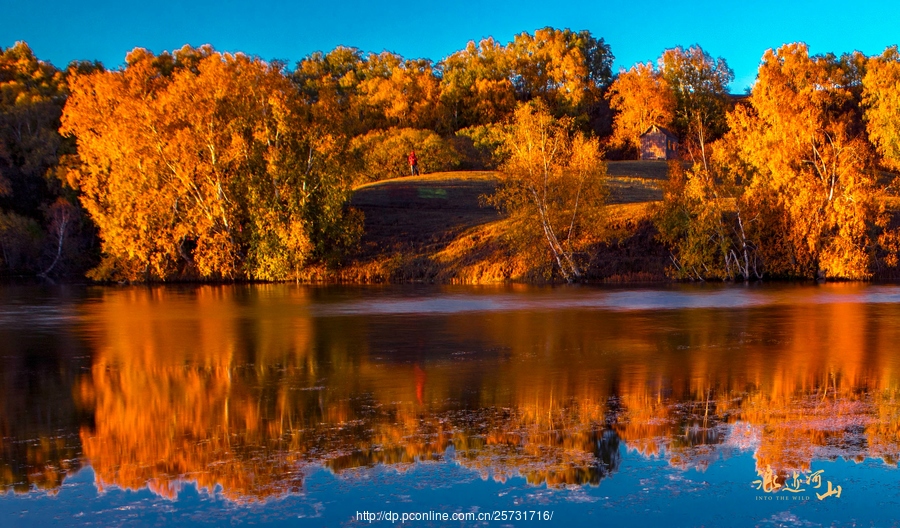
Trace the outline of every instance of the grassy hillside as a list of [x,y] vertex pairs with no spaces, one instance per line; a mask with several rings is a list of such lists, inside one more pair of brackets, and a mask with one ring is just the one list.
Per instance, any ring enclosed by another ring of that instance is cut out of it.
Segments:
[[386,252],[409,251],[433,251],[442,247],[470,228],[500,219],[499,213],[493,208],[481,206],[480,197],[494,193],[496,185],[495,175],[491,172],[447,172],[421,176],[400,178],[364,185],[355,190],[350,204],[365,213],[365,234],[362,241],[361,257],[370,257]]
[[[311,270],[309,280],[360,282],[398,282],[487,283],[509,281],[539,282],[552,280],[552,269],[546,256],[546,247],[512,247],[509,238],[512,227],[496,209],[483,204],[482,196],[492,194],[496,187],[496,172],[450,172],[400,178],[364,185],[355,190],[350,204],[365,214],[365,232],[359,249],[343,266],[333,270]],[[669,253],[655,238],[655,230],[650,221],[655,202],[663,198],[663,185],[667,178],[667,163],[655,161],[620,161],[608,163],[608,183],[610,194],[607,207],[605,239],[590,250],[592,258],[585,271],[588,280],[600,282],[643,282],[667,280],[665,269],[669,262]],[[880,198],[893,217],[892,226],[900,226],[900,185],[891,185],[896,175],[882,172],[881,183],[888,192]],[[900,270],[893,268],[878,271],[878,278],[899,278]]]
[[[450,172],[400,178],[364,185],[355,190],[350,204],[365,214],[365,232],[358,253],[343,267],[327,276],[332,279],[365,282],[423,281],[467,283],[483,283],[513,280],[541,281],[549,278],[551,270],[535,262],[546,260],[534,257],[545,248],[534,248],[531,254],[510,248],[505,236],[509,227],[499,211],[483,204],[482,196],[492,194],[496,187],[496,174],[492,172]],[[624,162],[610,162],[608,167],[610,194],[608,237],[603,247],[599,247],[587,273],[594,279],[612,281],[662,280],[664,256],[654,241],[647,221],[650,203],[662,197],[661,183],[666,179],[666,162]]]

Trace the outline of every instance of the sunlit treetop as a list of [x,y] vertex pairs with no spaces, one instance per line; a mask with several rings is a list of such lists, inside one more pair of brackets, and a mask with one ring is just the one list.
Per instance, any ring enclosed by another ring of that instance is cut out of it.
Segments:
[[0,107],[7,107],[17,104],[44,101],[59,97],[65,93],[65,81],[63,73],[52,65],[37,59],[29,46],[23,42],[18,42],[13,46],[4,50],[0,48]]

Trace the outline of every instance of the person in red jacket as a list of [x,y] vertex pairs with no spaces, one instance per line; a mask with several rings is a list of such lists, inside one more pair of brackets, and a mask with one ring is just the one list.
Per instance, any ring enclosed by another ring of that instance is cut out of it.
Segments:
[[408,160],[411,170],[411,175],[419,175],[419,172],[417,162],[417,157],[413,149],[408,156]]

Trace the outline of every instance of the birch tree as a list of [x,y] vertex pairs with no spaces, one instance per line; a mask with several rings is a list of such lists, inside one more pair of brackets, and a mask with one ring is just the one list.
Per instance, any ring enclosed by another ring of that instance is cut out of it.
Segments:
[[515,120],[505,142],[508,159],[501,168],[500,186],[493,201],[512,216],[525,233],[543,240],[555,267],[566,281],[572,282],[583,277],[582,250],[601,227],[602,208],[606,195],[605,176],[606,168],[601,159],[598,142],[574,130],[573,122],[570,118],[554,119],[545,104],[538,100],[520,106],[515,113]]
[[687,150],[695,160],[704,163],[708,162],[707,144],[721,136],[728,130],[725,116],[728,109],[728,85],[735,76],[723,58],[713,58],[699,46],[695,45],[685,49],[681,47],[666,50],[659,60],[659,67],[663,77],[673,93],[676,102],[674,120],[675,128]]
[[855,95],[849,81],[855,74],[833,56],[810,56],[805,43],[787,45],[765,52],[750,99],[751,107],[738,106],[730,117],[732,151],[745,174],[746,188],[743,198],[759,213],[762,226],[778,226],[772,238],[758,236],[759,246],[768,270],[777,274],[858,279],[869,277],[876,227],[885,223],[877,204],[873,153],[861,133]]

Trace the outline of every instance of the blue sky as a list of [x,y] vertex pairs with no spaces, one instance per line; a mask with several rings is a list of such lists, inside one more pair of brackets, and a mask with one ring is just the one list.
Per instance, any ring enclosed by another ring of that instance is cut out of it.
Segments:
[[615,69],[658,58],[663,50],[678,45],[700,44],[711,55],[724,57],[736,73],[732,91],[741,92],[753,82],[762,52],[787,42],[808,42],[813,53],[861,51],[871,56],[900,41],[900,9],[885,1],[836,2],[832,0],[808,1],[713,2],[635,1],[631,2],[519,0],[444,2],[403,0],[377,3],[352,0],[325,2],[299,2],[208,0],[158,2],[37,0],[0,0],[0,47],[7,47],[19,40],[27,41],[38,57],[62,67],[74,59],[100,60],[108,67],[117,67],[133,47],[145,47],[156,53],[189,44],[197,46],[208,43],[221,51],[241,51],[267,59],[284,59],[291,65],[311,52],[345,45],[376,52],[390,50],[409,58],[426,57],[436,61],[464,47],[468,41],[490,36],[505,43],[518,33],[548,26],[578,30],[587,29],[610,44],[616,58]]

